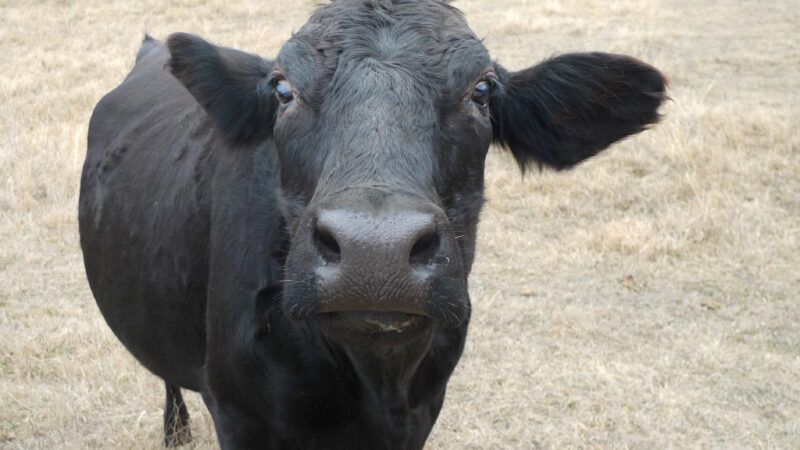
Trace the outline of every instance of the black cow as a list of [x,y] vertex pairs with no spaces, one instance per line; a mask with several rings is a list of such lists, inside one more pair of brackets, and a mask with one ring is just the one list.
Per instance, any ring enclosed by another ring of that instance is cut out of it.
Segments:
[[484,158],[492,141],[511,151],[522,169],[536,167],[568,168],[657,121],[657,109],[665,97],[665,79],[656,69],[630,57],[600,53],[566,54],[514,73],[493,62],[458,11],[446,3],[430,0],[342,0],[318,8],[273,60],[215,45],[189,34],[173,34],[165,45],[147,36],[129,76],[96,105],[89,128],[88,151],[82,176],[79,212],[81,243],[90,286],[106,321],[125,346],[144,366],[166,381],[165,442],[174,446],[190,439],[188,417],[179,388],[200,391],[211,413],[222,448],[421,448],[440,412],[448,379],[462,354],[470,312],[467,280],[473,260],[478,217],[483,201]]

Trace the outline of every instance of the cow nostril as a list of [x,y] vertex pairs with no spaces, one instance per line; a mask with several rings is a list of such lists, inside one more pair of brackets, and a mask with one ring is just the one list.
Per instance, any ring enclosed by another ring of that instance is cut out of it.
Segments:
[[314,242],[319,253],[327,262],[334,263],[340,262],[341,258],[341,252],[339,244],[331,233],[324,229],[317,228],[314,233]]
[[439,246],[440,238],[437,232],[433,232],[424,235],[418,239],[411,249],[409,259],[410,265],[425,265],[429,264],[435,255]]

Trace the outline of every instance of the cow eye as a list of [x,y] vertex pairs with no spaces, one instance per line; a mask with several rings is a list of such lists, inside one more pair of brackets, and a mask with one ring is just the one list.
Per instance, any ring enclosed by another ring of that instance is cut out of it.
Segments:
[[472,95],[472,99],[479,107],[483,107],[487,106],[491,96],[494,87],[491,81],[485,79],[478,82],[475,86]]
[[284,79],[280,79],[275,83],[275,87],[276,95],[279,101],[284,104],[288,103],[294,99],[294,92],[289,82]]

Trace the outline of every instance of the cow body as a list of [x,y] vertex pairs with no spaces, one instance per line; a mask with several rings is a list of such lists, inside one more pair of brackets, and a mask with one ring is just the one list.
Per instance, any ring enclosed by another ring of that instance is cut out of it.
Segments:
[[[153,39],[125,82],[99,102],[90,125],[90,140],[81,189],[80,217],[82,244],[90,284],[106,320],[131,353],[147,368],[171,384],[198,391],[206,391],[206,303],[210,289],[216,289],[225,304],[215,305],[221,309],[240,307],[240,311],[225,311],[211,320],[231,316],[231,322],[216,325],[226,329],[225,339],[212,343],[227,360],[220,383],[234,392],[239,405],[271,410],[260,424],[256,447],[293,448],[421,447],[443,402],[445,383],[462,351],[467,325],[436,336],[428,352],[439,354],[401,368],[367,358],[360,367],[348,363],[346,354],[330,350],[317,330],[299,329],[278,309],[286,242],[285,223],[278,208],[275,150],[271,140],[250,151],[226,152],[206,113],[165,67],[170,53]],[[388,361],[405,360],[406,348],[385,350]],[[210,280],[209,266],[217,268]]]
[[463,350],[470,314],[467,279],[474,255],[475,236],[483,189],[483,161],[491,140],[510,148],[523,168],[533,163],[566,168],[655,121],[664,90],[664,79],[652,67],[617,55],[585,54],[550,61],[514,74],[493,63],[454,8],[437,2],[345,1],[322,7],[286,45],[275,61],[212,45],[190,35],[173,35],[166,45],[147,37],[128,78],[99,102],[90,121],[88,151],[82,176],[79,213],[81,243],[90,286],[105,319],[126,347],[144,366],[167,382],[166,444],[179,444],[188,439],[188,419],[178,388],[200,391],[213,416],[220,443],[225,448],[422,448],[443,404],[446,384]]
[[[318,331],[299,329],[278,310],[287,231],[276,199],[277,175],[273,144],[269,141],[253,151],[225,152],[207,115],[181,84],[164,69],[170,54],[157,41],[147,41],[152,51],[139,60],[124,84],[104,98],[97,107],[90,126],[90,141],[81,190],[80,218],[82,242],[90,284],[106,320],[131,353],[150,370],[172,385],[206,392],[206,301],[212,288],[225,300],[218,308],[242,308],[213,316],[212,321],[231,315],[231,321],[220,326],[229,331],[225,340],[212,343],[227,360],[220,384],[235,392],[238,405],[271,411],[263,417],[256,446],[287,448],[421,447],[442,404],[445,383],[462,350],[466,327],[438,335],[429,351],[440,355],[402,368],[364,360],[363,367],[347,364],[347,355],[328,348]],[[385,350],[388,361],[404,359],[407,348]],[[386,377],[391,389],[376,383]],[[209,278],[209,266],[217,270]],[[126,117],[121,130],[119,117]]]

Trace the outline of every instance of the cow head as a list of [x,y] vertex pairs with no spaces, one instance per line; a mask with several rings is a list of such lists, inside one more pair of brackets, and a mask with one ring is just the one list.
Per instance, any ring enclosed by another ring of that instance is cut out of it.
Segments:
[[566,54],[513,73],[492,61],[486,49],[455,8],[439,1],[344,1],[320,7],[272,60],[212,45],[192,35],[176,34],[168,38],[172,71],[206,110],[234,151],[247,151],[272,138],[280,171],[280,194],[291,239],[283,297],[284,311],[296,320],[317,319],[328,336],[342,342],[380,342],[394,345],[422,337],[431,329],[453,327],[466,322],[470,308],[466,279],[473,261],[477,221],[483,199],[484,158],[492,141],[510,150],[523,170],[532,166],[566,169],[658,120],[657,109],[664,98],[665,80],[657,70],[630,57],[599,53]]

